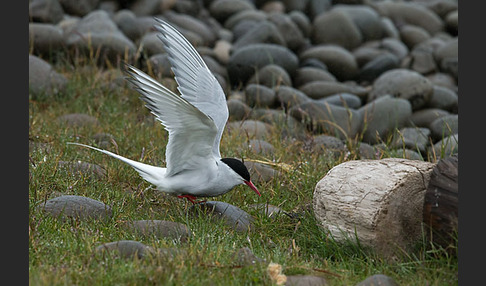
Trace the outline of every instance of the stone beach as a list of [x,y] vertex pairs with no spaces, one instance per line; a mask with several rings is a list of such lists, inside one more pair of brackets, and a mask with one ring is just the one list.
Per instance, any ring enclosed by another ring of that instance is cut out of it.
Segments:
[[[247,139],[240,149],[271,158],[274,147],[264,139],[278,130],[284,146],[287,139],[300,141],[308,152],[325,153],[337,156],[357,155],[356,159],[381,159],[382,153],[391,151],[397,157],[435,162],[441,158],[458,154],[458,0],[411,1],[337,0],[205,0],[115,1],[31,0],[29,4],[29,95],[34,98],[54,96],[65,92],[69,78],[55,71],[55,65],[64,54],[71,57],[97,52],[96,65],[107,70],[113,69],[111,85],[126,88],[120,68],[125,61],[147,72],[150,67],[160,82],[173,80],[170,66],[161,43],[152,27],[156,17],[169,21],[195,46],[225,91],[230,114],[226,132],[237,133]],[[63,196],[46,201],[42,207],[48,214],[85,218],[95,217],[109,220],[112,208],[92,199],[74,196]],[[214,217],[221,217],[228,227],[240,232],[251,231],[253,217],[237,207],[223,202],[208,201],[190,210],[193,214],[210,211]],[[135,232],[185,241],[191,238],[192,232],[187,226],[168,221],[140,221],[127,222],[126,228]],[[117,251],[120,256],[141,258],[158,251],[139,242],[127,240],[100,245],[95,251]],[[85,175],[96,180],[105,177],[107,172],[99,166],[83,162],[59,162],[59,168],[71,176]],[[64,114],[57,118],[59,125],[68,128],[98,126],[98,118],[85,114]],[[280,171],[261,163],[248,161],[247,166],[254,182],[270,182],[279,176]],[[248,265],[263,261],[246,248],[235,253],[237,264]],[[377,274],[356,285],[398,285],[391,277]],[[324,279],[311,282],[309,277],[292,276],[286,285],[328,285]],[[103,148],[116,143],[117,137],[101,132],[93,138]],[[274,206],[266,206],[267,216],[286,212]],[[356,150],[347,150],[351,146],[358,146]]]
[[[54,71],[48,61],[57,53],[87,54],[93,48],[99,52],[99,64],[109,61],[115,68],[125,61],[145,68],[150,61],[160,77],[171,77],[170,67],[160,42],[152,27],[154,16],[167,20],[177,27],[200,52],[226,92],[230,111],[230,121],[253,120],[275,126],[282,122],[262,119],[276,110],[300,123],[295,133],[285,132],[285,137],[298,138],[305,131],[316,137],[323,133],[345,140],[360,141],[370,144],[390,143],[391,138],[397,138],[397,131],[404,128],[420,128],[420,134],[429,134],[424,146],[413,146],[412,139],[403,144],[407,150],[418,151],[423,158],[430,159],[435,156],[427,151],[447,136],[457,135],[458,89],[458,22],[451,20],[457,13],[457,2],[448,0],[399,2],[363,1],[312,1],[256,1],[232,0],[204,1],[202,6],[196,1],[132,1],[128,4],[115,1],[81,1],[82,5],[74,1],[57,1],[37,0],[31,2],[29,8],[30,17],[29,32],[32,53],[29,57],[29,85],[32,94],[50,94],[62,92],[68,79]],[[97,119],[75,119],[65,114],[60,120],[77,125],[94,123]],[[253,139],[264,139],[259,130]],[[429,109],[432,116],[423,116]],[[385,95],[390,99],[380,101]],[[444,116],[442,121],[433,121]],[[395,142],[391,146],[401,145]]]

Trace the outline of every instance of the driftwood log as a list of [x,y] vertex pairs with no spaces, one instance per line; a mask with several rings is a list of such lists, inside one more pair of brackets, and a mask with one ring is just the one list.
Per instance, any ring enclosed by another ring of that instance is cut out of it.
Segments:
[[378,160],[359,160],[345,162],[332,168],[317,184],[314,193],[313,203],[314,213],[317,219],[336,241],[350,240],[354,243],[358,239],[360,244],[374,248],[379,253],[391,259],[401,252],[410,250],[423,236],[423,214],[424,198],[430,177],[435,164],[423,161],[392,158]]
[[457,239],[458,221],[458,157],[456,155],[439,160],[432,172],[425,196],[423,212],[423,221],[429,228],[427,233],[429,240],[455,253]]

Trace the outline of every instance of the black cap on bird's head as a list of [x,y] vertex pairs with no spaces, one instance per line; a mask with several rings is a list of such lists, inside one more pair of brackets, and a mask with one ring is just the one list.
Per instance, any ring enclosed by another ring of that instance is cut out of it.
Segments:
[[249,172],[247,168],[242,161],[239,160],[234,158],[222,158],[221,161],[225,163],[227,165],[239,175],[244,179],[244,183],[250,187],[253,190],[260,196],[261,196],[260,192],[258,190],[251,181]]

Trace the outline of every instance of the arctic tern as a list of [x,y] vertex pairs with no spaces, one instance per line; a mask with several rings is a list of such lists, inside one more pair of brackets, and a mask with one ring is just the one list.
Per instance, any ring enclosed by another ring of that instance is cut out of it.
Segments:
[[212,197],[225,194],[239,184],[246,184],[261,197],[261,194],[251,181],[249,172],[245,165],[240,160],[232,158],[221,158],[219,147],[223,131],[229,115],[225,95],[219,83],[196,50],[183,35],[165,21],[155,18],[156,22],[155,28],[159,32],[158,37],[162,41],[178,85],[180,96],[171,91],[140,70],[125,63],[125,71],[128,75],[127,79],[140,94],[147,107],[151,112],[162,124],[168,132],[168,142],[166,148],[166,168],[154,166],[132,160],[113,153],[109,151],[78,143],[69,143],[93,149],[118,159],[133,167],[140,175],[144,179],[155,186],[157,190],[172,194],[195,203],[198,197]]

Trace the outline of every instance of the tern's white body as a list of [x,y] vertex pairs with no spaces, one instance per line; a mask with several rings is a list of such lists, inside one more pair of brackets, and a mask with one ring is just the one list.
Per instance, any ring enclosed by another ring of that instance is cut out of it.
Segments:
[[228,110],[224,93],[218,82],[195,49],[177,30],[162,20],[155,19],[160,24],[154,27],[160,32],[159,38],[163,43],[173,70],[181,96],[177,95],[159,83],[143,72],[132,66],[126,64],[126,71],[129,76],[129,80],[140,94],[142,99],[155,117],[164,125],[169,134],[169,138],[166,150],[166,168],[159,167],[137,162],[105,150],[77,143],[71,143],[99,151],[116,158],[130,165],[147,181],[156,186],[158,190],[180,196],[184,196],[193,202],[194,197],[223,195],[237,185],[245,183],[259,195],[258,189],[251,183],[249,173],[241,161],[228,158],[221,158],[219,146],[224,127],[228,118]]

